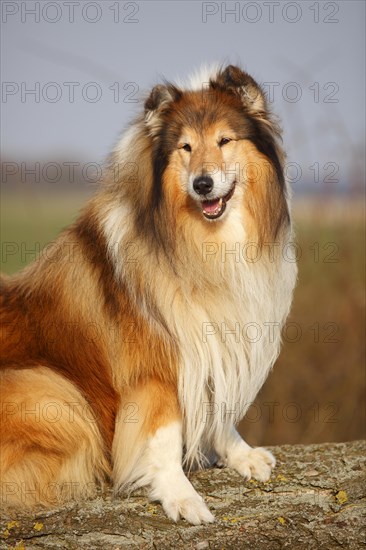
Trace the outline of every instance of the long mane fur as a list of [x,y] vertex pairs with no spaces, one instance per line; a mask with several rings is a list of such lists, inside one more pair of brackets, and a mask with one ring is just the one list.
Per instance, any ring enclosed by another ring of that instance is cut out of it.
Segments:
[[[241,220],[234,217],[227,222],[224,232],[197,227],[187,219],[179,219],[178,211],[181,205],[167,201],[152,211],[151,192],[153,184],[157,137],[146,129],[145,119],[139,119],[129,129],[117,146],[111,158],[111,166],[118,164],[128,168],[122,180],[112,184],[110,190],[110,204],[106,208],[103,224],[105,236],[109,245],[109,254],[117,275],[124,282],[132,301],[137,305],[177,356],[179,398],[184,421],[185,460],[188,467],[205,464],[214,432],[224,438],[230,422],[241,420],[267,376],[279,353],[281,328],[289,311],[296,272],[295,264],[282,257],[273,262],[263,249],[259,261],[238,261],[238,255],[229,252],[237,250],[239,243],[249,242]],[[286,183],[281,180],[284,215],[280,211],[276,231],[277,243],[284,247],[291,239],[292,232],[287,217],[289,208]],[[280,131],[272,116],[258,120],[277,155],[278,162],[282,165],[284,156],[279,139]],[[186,86],[190,89],[197,89],[205,82],[213,81],[221,69],[215,67],[210,71],[206,68],[202,75],[196,74]],[[134,243],[135,261],[131,262],[123,252],[126,243]],[[204,246],[213,246],[218,253],[204,261]],[[159,115],[148,113],[150,118],[157,117],[153,124],[159,128]],[[258,339],[246,333],[252,329],[258,333]],[[206,330],[216,332],[205,337]],[[272,170],[271,175],[276,179],[276,170]],[[141,188],[146,194],[141,201]]]

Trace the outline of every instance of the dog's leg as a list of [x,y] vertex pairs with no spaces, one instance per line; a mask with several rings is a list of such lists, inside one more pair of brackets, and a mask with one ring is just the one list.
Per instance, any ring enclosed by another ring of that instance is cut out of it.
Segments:
[[203,522],[210,522],[214,519],[202,498],[195,490],[185,475],[182,468],[182,426],[180,420],[158,429],[148,442],[146,465],[152,471],[151,491],[150,496],[152,500],[159,500],[168,516],[176,521],[181,517],[193,524],[199,524]]
[[270,477],[276,462],[274,456],[267,450],[261,447],[253,448],[248,445],[241,437],[233,426],[231,426],[225,436],[224,440],[216,442],[215,450],[220,458],[219,464],[232,468],[248,480],[252,478],[262,482],[267,481]]
[[48,368],[42,366],[25,369],[5,369],[0,374],[0,404],[1,408],[0,427],[0,496],[1,506],[8,507],[16,506],[31,507],[40,504],[48,506],[58,505],[67,500],[79,499],[93,495],[98,482],[102,483],[111,469],[104,455],[104,445],[91,408],[77,388],[68,380]]
[[[160,501],[168,517],[176,521],[181,517],[193,524],[199,524],[203,522],[212,522],[214,519],[202,498],[195,490],[183,472],[182,463],[182,425],[176,393],[173,388],[156,381],[151,381],[131,392],[121,409],[116,427],[116,434],[113,447],[114,463],[114,480],[117,488],[143,486],[148,486],[150,499]],[[131,413],[134,408],[134,416],[129,418],[130,422],[125,422],[126,411],[129,407]]]

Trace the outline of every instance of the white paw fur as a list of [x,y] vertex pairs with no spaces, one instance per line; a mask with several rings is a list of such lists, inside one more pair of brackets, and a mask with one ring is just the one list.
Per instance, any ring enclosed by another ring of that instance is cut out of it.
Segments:
[[248,480],[253,478],[261,482],[269,481],[272,470],[275,466],[276,461],[273,455],[266,449],[258,447],[259,448],[252,448],[244,449],[246,448],[236,449],[232,456],[228,457],[227,465],[231,468],[235,469],[236,471]]
[[198,525],[202,523],[210,523],[214,521],[214,517],[211,513],[201,497],[197,492],[194,496],[186,498],[175,497],[171,500],[167,499],[162,500],[162,505],[165,512],[170,519],[177,521],[181,518],[186,520],[193,525]]
[[163,427],[158,428],[154,435],[150,437],[146,443],[146,447],[135,464],[130,470],[132,473],[130,478],[123,481],[138,486],[149,486],[149,500],[160,501],[165,512],[170,519],[177,521],[182,518],[195,525],[214,521],[214,518],[202,498],[196,491],[184,473],[182,466],[182,426],[180,421],[176,421]]
[[152,490],[150,494],[151,499],[160,501],[168,517],[175,521],[181,519],[185,519],[190,523],[196,525],[207,522],[209,523],[214,521],[214,517],[211,513],[201,497],[195,490],[180,468],[170,468],[161,475],[156,476],[152,485]]

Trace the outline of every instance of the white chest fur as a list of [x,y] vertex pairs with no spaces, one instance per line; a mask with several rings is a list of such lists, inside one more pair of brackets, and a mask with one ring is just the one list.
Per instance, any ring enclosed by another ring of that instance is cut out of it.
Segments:
[[170,316],[170,322],[179,341],[181,363],[180,367],[179,394],[184,420],[184,438],[188,465],[202,462],[203,455],[211,448],[214,442],[223,438],[228,429],[228,424],[236,424],[245,414],[264,382],[279,353],[282,327],[290,308],[296,277],[296,264],[281,257],[272,263],[267,261],[247,262],[244,257],[238,263],[233,255],[221,267],[221,285],[217,285],[217,271],[210,284],[210,269],[207,269],[206,289],[198,289],[190,296],[183,293],[173,303]]

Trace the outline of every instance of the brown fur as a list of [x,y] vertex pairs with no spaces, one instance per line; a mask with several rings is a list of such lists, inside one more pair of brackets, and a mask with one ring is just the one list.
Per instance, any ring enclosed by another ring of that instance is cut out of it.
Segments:
[[[245,189],[243,206],[248,218],[247,232],[250,240],[262,244],[276,239],[289,220],[285,191],[279,176],[282,159],[277,143],[277,130],[266,110],[264,98],[255,82],[229,69],[205,92],[181,92],[173,87],[155,87],[144,108],[153,112],[149,131],[143,130],[131,145],[138,167],[137,174],[132,162],[121,172],[115,169],[120,163],[118,150],[111,156],[103,189],[88,205],[75,224],[62,234],[47,254],[16,276],[3,282],[1,304],[1,373],[2,423],[1,471],[4,490],[2,503],[53,504],[55,498],[45,490],[51,482],[60,485],[80,479],[84,485],[105,479],[113,467],[111,456],[113,441],[118,433],[121,457],[119,467],[127,466],[135,442],[142,441],[160,427],[180,417],[177,390],[178,349],[157,303],[164,294],[164,281],[175,276],[192,289],[192,296],[207,291],[197,260],[202,242],[222,239],[222,226],[207,223],[192,200],[182,189],[180,174],[186,171],[199,174],[227,163],[239,164],[243,173],[243,159],[259,166],[259,178],[249,169],[245,179],[236,183]],[[126,248],[119,252],[119,263],[124,276],[118,277],[103,226],[104,220],[113,208],[126,204],[134,214],[127,224],[122,242],[136,245],[136,262],[126,262]],[[51,402],[56,402],[63,415],[58,422],[23,414],[25,409],[46,407]],[[124,409],[132,401],[138,408],[138,423],[119,425]],[[89,420],[79,413],[75,422],[69,421],[67,403],[76,402],[89,414]],[[229,131],[232,142],[220,150],[216,141]],[[255,131],[268,145],[262,152],[251,133]],[[194,151],[189,158],[180,147],[187,141],[192,142]],[[248,85],[249,96],[244,99],[239,90]],[[33,494],[29,498],[22,493],[22,485]],[[160,268],[161,279],[152,277]],[[176,301],[183,299],[178,291]]]

